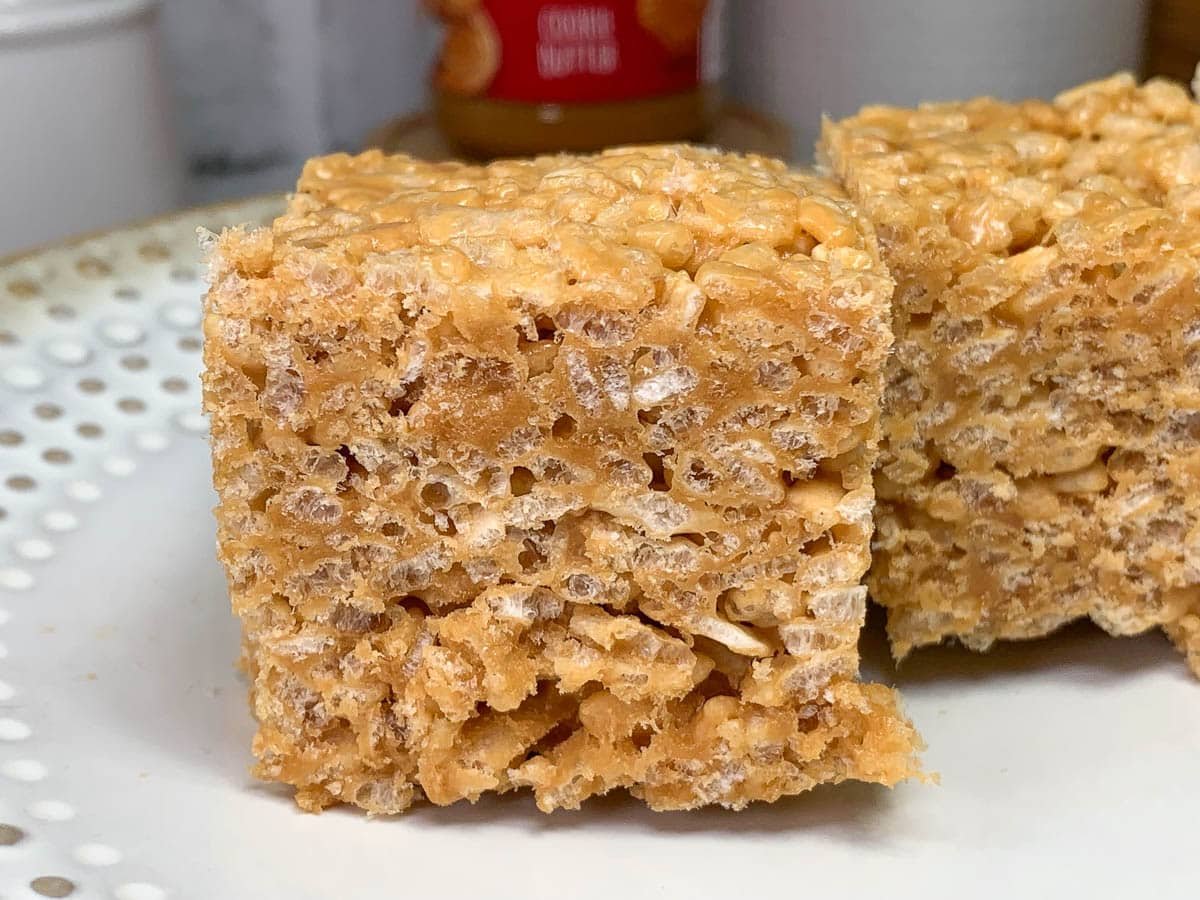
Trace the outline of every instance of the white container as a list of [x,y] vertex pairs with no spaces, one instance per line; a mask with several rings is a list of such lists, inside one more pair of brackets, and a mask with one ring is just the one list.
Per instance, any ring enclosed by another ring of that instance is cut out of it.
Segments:
[[985,94],[1007,99],[1051,96],[1069,86],[1123,69],[1138,68],[1147,3],[1143,0],[836,0],[754,0],[732,5],[732,90],[743,100],[787,121],[793,127],[797,159],[810,157],[823,113],[840,118],[871,102],[911,105],[924,100],[950,100]]
[[162,212],[176,206],[180,198],[181,168],[170,117],[169,95],[162,77],[156,35],[158,0],[0,0],[0,255],[78,233]]

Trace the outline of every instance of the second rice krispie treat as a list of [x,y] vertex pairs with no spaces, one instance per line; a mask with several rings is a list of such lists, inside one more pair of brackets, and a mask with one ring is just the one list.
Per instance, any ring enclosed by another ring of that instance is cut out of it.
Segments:
[[888,687],[859,682],[856,643],[863,619],[883,364],[891,342],[887,308],[891,289],[872,236],[834,185],[772,162],[677,146],[469,166],[371,154],[311,160],[286,213],[266,230],[227,232],[216,241],[206,319],[206,402],[211,418],[220,551],[243,630],[257,732],[258,775],[292,785],[308,810],[344,801],[378,813],[398,813],[423,796],[438,805],[528,786],[544,810],[576,807],[587,797],[623,787],[658,810],[718,804],[736,808],[849,778],[891,784],[915,773],[916,736]]
[[998,639],[1040,636],[1075,618],[1088,617],[1115,635],[1164,625],[1200,673],[1200,208],[1200,110],[1180,85],[1121,75],[1064,93],[1054,101],[1009,104],[987,99],[903,109],[874,107],[824,129],[823,156],[875,226],[896,286],[894,324],[897,342],[886,394],[872,594],[889,609],[889,629],[896,654],[952,636],[979,650]]

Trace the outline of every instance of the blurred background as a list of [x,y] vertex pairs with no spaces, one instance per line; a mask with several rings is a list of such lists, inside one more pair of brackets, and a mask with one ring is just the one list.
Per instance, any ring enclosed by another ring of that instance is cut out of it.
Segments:
[[[1123,69],[1190,80],[1200,49],[1200,0],[591,0],[103,0],[0,0],[0,198],[0,256],[28,246],[185,206],[289,189],[304,158],[322,152],[376,145],[433,156],[514,152],[595,141],[683,136],[803,160],[809,159],[822,113],[840,117],[873,102],[908,104],[987,93],[1007,98],[1048,97],[1067,86]],[[536,30],[538,72],[521,74],[516,53],[525,27]],[[582,76],[590,74],[609,79],[598,95]],[[548,88],[546,66],[567,78]]]

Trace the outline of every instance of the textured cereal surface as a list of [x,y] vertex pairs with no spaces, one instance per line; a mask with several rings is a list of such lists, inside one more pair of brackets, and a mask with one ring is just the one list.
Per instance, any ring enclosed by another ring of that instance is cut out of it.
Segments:
[[768,800],[846,778],[892,784],[914,773],[917,738],[887,687],[858,683],[856,642],[864,613],[882,369],[891,341],[887,309],[891,288],[872,237],[834,186],[771,162],[676,146],[468,167],[371,154],[311,160],[288,211],[266,231],[230,231],[216,240],[206,318],[206,405],[211,414],[219,541],[251,673],[259,776],[292,784],[306,809],[344,801],[381,814],[401,811],[423,796],[438,805],[528,786],[543,810],[577,807],[586,797],[623,787],[658,810]]
[[981,650],[997,639],[1035,637],[1085,615],[1116,635],[1164,626],[1200,674],[1200,232],[1200,109],[1178,85],[1156,80],[1140,86],[1125,74],[1069,91],[1053,101],[1009,104],[987,99],[906,109],[866,108],[855,118],[826,127],[822,150],[836,174],[873,222],[896,283],[894,326],[897,340],[885,401],[873,594],[890,609],[889,628],[896,653],[953,636]]

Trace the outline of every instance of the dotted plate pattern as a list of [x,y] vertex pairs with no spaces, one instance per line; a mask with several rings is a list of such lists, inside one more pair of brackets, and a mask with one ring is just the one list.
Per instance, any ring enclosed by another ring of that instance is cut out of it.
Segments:
[[28,647],[8,645],[4,631],[37,601],[41,570],[53,563],[62,540],[88,525],[89,512],[138,471],[146,457],[166,452],[177,441],[196,441],[206,436],[207,424],[200,411],[201,294],[204,286],[197,227],[215,231],[234,224],[270,222],[283,206],[279,198],[264,198],[187,213],[30,254],[0,265],[0,896],[7,898],[107,897],[116,900],[165,900],[179,892],[145,877],[137,859],[102,839],[67,840],[64,825],[79,824],[72,834],[103,834],[103,822],[86,823],[75,803],[57,793],[51,748],[77,736],[38,733],[25,719],[23,696],[32,686],[15,682],[8,673]]

